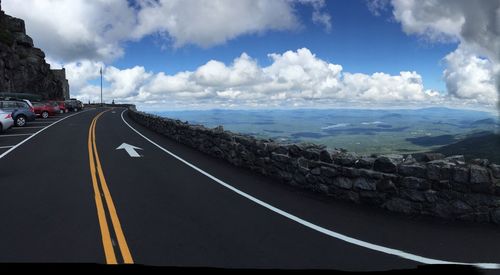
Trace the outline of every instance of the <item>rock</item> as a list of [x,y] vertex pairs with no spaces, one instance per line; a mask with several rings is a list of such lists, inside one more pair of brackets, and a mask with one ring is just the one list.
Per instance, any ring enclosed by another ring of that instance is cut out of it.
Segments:
[[329,167],[321,167],[321,174],[326,177],[332,178],[333,177],[338,176],[338,171],[336,169]]
[[304,168],[307,169],[309,168],[309,164],[308,160],[307,160],[303,158],[299,158],[297,161],[298,167]]
[[410,165],[418,163],[416,159],[411,155],[409,155],[405,157],[403,163],[403,164]]
[[350,190],[337,189],[331,186],[329,188],[329,194],[340,200],[348,201],[352,202],[359,203],[360,199],[360,197],[358,193]]
[[33,39],[26,34],[25,25],[23,20],[9,16],[2,12],[0,15],[0,92],[5,93],[27,93],[40,95],[40,99],[60,99],[64,98],[69,99],[69,87],[65,75],[65,70],[51,70],[50,65],[45,62],[45,54],[39,49],[33,47]]
[[500,165],[494,164],[490,164],[489,167],[491,169],[493,177],[499,179],[500,179]]
[[500,224],[500,208],[496,209],[491,211],[491,221],[495,223],[496,224]]
[[428,190],[424,192],[424,197],[426,201],[430,203],[434,203],[436,202],[438,198],[437,197],[437,192],[433,190]]
[[320,150],[319,160],[326,163],[333,163],[333,160],[330,154],[327,150],[322,150],[321,152]]
[[488,170],[486,168],[476,165],[471,165],[470,170],[470,183],[472,184],[476,184],[487,183],[491,182],[490,179]]
[[485,167],[489,165],[489,160],[487,159],[474,159],[469,163]]
[[33,39],[25,34],[20,32],[17,32],[13,34],[15,42],[19,45],[26,47],[32,47],[34,46],[33,41]]
[[386,173],[396,173],[397,171],[397,166],[401,163],[403,162],[403,157],[400,155],[383,155],[375,160],[374,165],[374,170],[379,171]]
[[401,182],[401,186],[408,189],[419,190],[427,190],[431,188],[431,184],[427,180],[419,178],[413,177],[405,177]]
[[431,161],[440,160],[444,158],[445,157],[443,154],[439,153],[416,153],[418,154],[413,154],[413,157],[419,162],[427,162]]
[[358,159],[358,157],[356,154],[352,153],[339,153],[341,154],[336,154],[332,155],[334,163],[339,165],[352,167],[352,165],[353,167]]
[[438,181],[434,181],[432,184],[432,188],[438,190],[449,190],[451,189],[451,185],[449,180],[440,180]]
[[291,162],[291,158],[289,156],[281,154],[276,153],[272,153],[270,158],[278,162],[285,163],[289,163]]
[[447,162],[453,163],[459,165],[464,165],[465,163],[465,159],[463,155],[454,155],[452,156],[447,157],[443,160],[449,161]]
[[422,202],[426,201],[426,199],[423,192],[417,190],[411,189],[401,189],[400,192],[400,196],[404,199],[410,200],[416,202]]
[[451,204],[452,208],[452,212],[457,215],[460,215],[472,212],[472,207],[462,201],[455,201]]
[[359,197],[361,201],[366,203],[371,204],[379,205],[383,203],[386,200],[387,194],[382,193],[373,191],[360,191],[359,193]]
[[467,183],[469,180],[469,168],[465,167],[454,167],[452,171],[452,178],[454,182],[461,183]]
[[334,179],[332,183],[333,185],[339,187],[339,188],[348,189],[352,189],[353,185],[353,183],[349,178],[343,177],[338,177]]
[[377,182],[376,189],[381,191],[382,192],[393,193],[397,191],[397,188],[395,184],[389,179],[382,179]]
[[321,175],[321,168],[319,167],[317,167],[311,170],[311,174],[317,176]]
[[383,204],[382,207],[391,211],[399,212],[409,214],[417,212],[420,212],[417,207],[414,206],[410,201],[399,198],[393,198]]
[[288,149],[287,148],[282,146],[278,146],[274,151],[274,153],[285,155],[289,154],[288,153]]
[[365,178],[356,178],[354,181],[354,182],[353,186],[355,190],[360,190],[375,191],[376,189],[376,184],[374,180],[370,180]]
[[375,161],[375,158],[369,157],[364,157],[355,161],[354,166],[357,168],[372,169]]
[[409,176],[421,178],[426,178],[427,174],[427,170],[426,167],[420,164],[413,164],[407,165],[403,164],[398,167],[398,173],[401,175],[405,176]]
[[451,169],[456,165],[447,161],[443,160],[436,160],[434,161],[429,161],[427,164],[427,178],[431,180],[449,180],[451,176]]

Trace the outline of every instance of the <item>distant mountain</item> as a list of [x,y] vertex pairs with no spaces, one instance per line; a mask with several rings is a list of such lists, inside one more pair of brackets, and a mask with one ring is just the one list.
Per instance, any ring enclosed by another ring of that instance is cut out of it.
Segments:
[[492,162],[500,164],[500,135],[489,132],[481,132],[470,135],[466,138],[458,142],[444,146],[434,151],[447,155],[464,155],[466,159],[483,158],[489,159]]
[[486,118],[488,119],[483,119],[475,121],[472,123],[470,124],[473,126],[490,125],[494,125],[498,123],[497,122],[495,119],[491,118]]
[[389,113],[391,114],[387,114],[380,117],[383,119],[398,118],[403,118],[403,115],[402,114],[394,113]]

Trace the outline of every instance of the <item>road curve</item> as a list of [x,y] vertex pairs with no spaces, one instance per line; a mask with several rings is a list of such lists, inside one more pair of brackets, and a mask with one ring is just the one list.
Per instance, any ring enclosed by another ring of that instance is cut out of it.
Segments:
[[[334,201],[278,183],[208,156],[167,139],[133,122],[123,108],[90,110],[60,121],[13,149],[0,160],[0,217],[4,218],[0,231],[0,262],[73,262],[96,263],[137,263],[146,265],[239,268],[269,268],[365,270],[381,270],[413,268],[429,260],[466,263],[493,263],[482,267],[498,269],[500,232],[496,226],[444,221],[431,218],[412,218],[369,207]],[[399,252],[418,257],[404,257]]]

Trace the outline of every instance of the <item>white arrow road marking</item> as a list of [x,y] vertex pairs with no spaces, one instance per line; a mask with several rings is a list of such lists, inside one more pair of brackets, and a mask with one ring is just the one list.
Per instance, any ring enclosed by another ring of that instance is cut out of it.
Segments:
[[143,150],[143,149],[126,143],[122,143],[119,147],[116,148],[116,150],[124,149],[130,156],[131,157],[142,157],[135,151],[138,150]]

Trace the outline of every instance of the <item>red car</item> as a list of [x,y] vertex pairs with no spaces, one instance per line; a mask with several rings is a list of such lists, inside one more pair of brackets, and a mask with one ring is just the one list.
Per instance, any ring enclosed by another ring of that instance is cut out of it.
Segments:
[[67,113],[68,111],[68,109],[67,109],[64,101],[57,101],[57,102],[59,106],[61,115],[63,113]]
[[37,102],[33,102],[33,105],[34,111],[37,116],[41,116],[43,118],[47,118],[50,116],[52,116],[59,112],[59,108],[56,109],[55,107],[48,103]]

